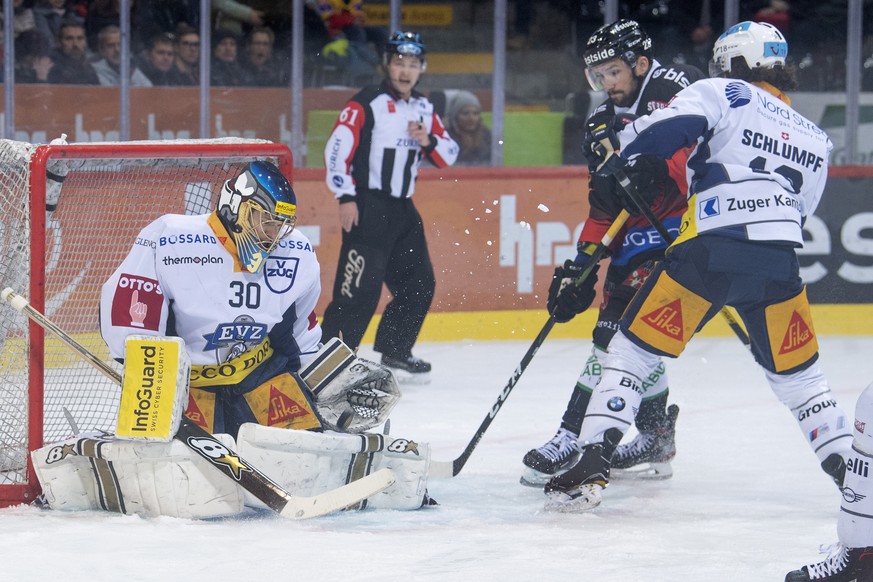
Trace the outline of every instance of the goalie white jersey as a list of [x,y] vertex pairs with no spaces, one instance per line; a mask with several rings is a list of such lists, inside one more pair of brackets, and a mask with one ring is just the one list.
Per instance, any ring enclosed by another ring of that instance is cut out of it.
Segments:
[[833,146],[825,132],[790,107],[788,98],[766,83],[754,84],[739,80],[714,78],[697,81],[677,94],[668,107],[636,120],[621,133],[622,157],[630,158],[639,153],[654,154],[664,159],[682,147],[697,146],[687,164],[691,196],[677,243],[704,232],[716,232],[721,235],[752,240],[781,241],[801,246],[803,242],[801,227],[805,218],[813,213],[819,202],[827,177],[828,157]]
[[[140,232],[129,254],[103,286],[101,297],[101,332],[113,358],[124,357],[124,339],[131,333],[181,337],[185,341],[192,363],[202,376],[215,375],[218,384],[244,376],[276,352],[289,358],[288,367],[294,372],[317,351],[322,333],[314,312],[320,292],[320,270],[313,247],[305,235],[296,230],[287,238],[281,241],[258,273],[249,273],[240,266],[234,244],[216,214],[194,216],[166,215],[156,220]],[[250,369],[231,370],[231,360]],[[251,359],[237,357],[251,351]]]

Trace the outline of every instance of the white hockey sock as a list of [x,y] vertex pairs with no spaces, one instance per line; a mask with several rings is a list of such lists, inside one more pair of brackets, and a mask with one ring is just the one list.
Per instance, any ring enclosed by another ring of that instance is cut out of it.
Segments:
[[603,375],[599,384],[593,392],[587,410],[580,434],[580,443],[601,442],[605,431],[611,428],[617,428],[623,433],[627,431],[637,414],[644,390],[643,383],[659,362],[658,356],[645,351],[634,344],[619,331],[611,340],[608,353],[603,362]]
[[848,416],[837,403],[819,365],[816,363],[806,369],[789,375],[781,375],[766,371],[767,378],[774,392],[783,403],[790,408],[804,435],[820,462],[833,453],[841,454],[844,458],[848,456],[851,445],[851,429],[848,422]]

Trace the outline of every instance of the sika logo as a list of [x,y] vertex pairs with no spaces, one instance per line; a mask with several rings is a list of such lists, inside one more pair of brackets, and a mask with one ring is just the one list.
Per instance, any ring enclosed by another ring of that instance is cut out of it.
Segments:
[[671,303],[652,312],[642,318],[642,321],[656,330],[671,338],[679,341],[683,341],[683,321],[681,303],[679,298]]
[[270,402],[268,415],[268,426],[273,426],[290,420],[298,417],[305,416],[309,413],[296,402],[276,388],[271,383],[270,388]]
[[797,350],[809,343],[814,337],[812,330],[796,310],[792,315],[788,328],[782,342],[779,353],[781,355]]

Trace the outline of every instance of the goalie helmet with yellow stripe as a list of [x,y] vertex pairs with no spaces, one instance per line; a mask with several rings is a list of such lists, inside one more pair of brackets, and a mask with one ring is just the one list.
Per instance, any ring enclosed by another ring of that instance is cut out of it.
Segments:
[[266,161],[256,161],[248,164],[244,170],[232,179],[226,181],[219,196],[217,214],[233,238],[241,264],[250,272],[255,273],[261,269],[266,259],[279,242],[291,235],[296,223],[296,196],[289,182],[276,166]]

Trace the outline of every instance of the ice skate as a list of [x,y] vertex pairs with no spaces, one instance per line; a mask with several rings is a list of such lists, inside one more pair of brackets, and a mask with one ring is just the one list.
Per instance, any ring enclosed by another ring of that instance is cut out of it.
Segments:
[[678,406],[674,404],[667,407],[667,414],[662,425],[652,432],[641,432],[629,443],[618,447],[612,459],[612,478],[617,479],[659,480],[671,478],[673,474],[671,462],[676,453],[675,438],[675,425],[679,410]]
[[580,456],[580,451],[578,445],[578,435],[561,427],[549,441],[540,447],[529,451],[524,455],[523,462],[525,468],[520,480],[522,485],[541,488],[552,478],[565,472],[577,462]]
[[410,384],[426,384],[430,382],[431,364],[410,354],[394,357],[383,354],[381,360],[381,364],[391,369],[399,383]]
[[551,479],[544,488],[547,499],[543,508],[547,511],[570,513],[583,512],[597,507],[602,501],[601,492],[608,486],[610,474],[610,458],[614,452],[615,444],[621,440],[621,432],[614,428],[606,431],[603,443],[597,443],[584,447],[579,462],[564,473]]
[[824,547],[820,550],[828,556],[821,562],[804,566],[800,569],[788,573],[785,578],[785,582],[807,582],[811,581],[832,582],[873,582],[873,547],[857,548],[848,548],[838,542],[830,546]]

